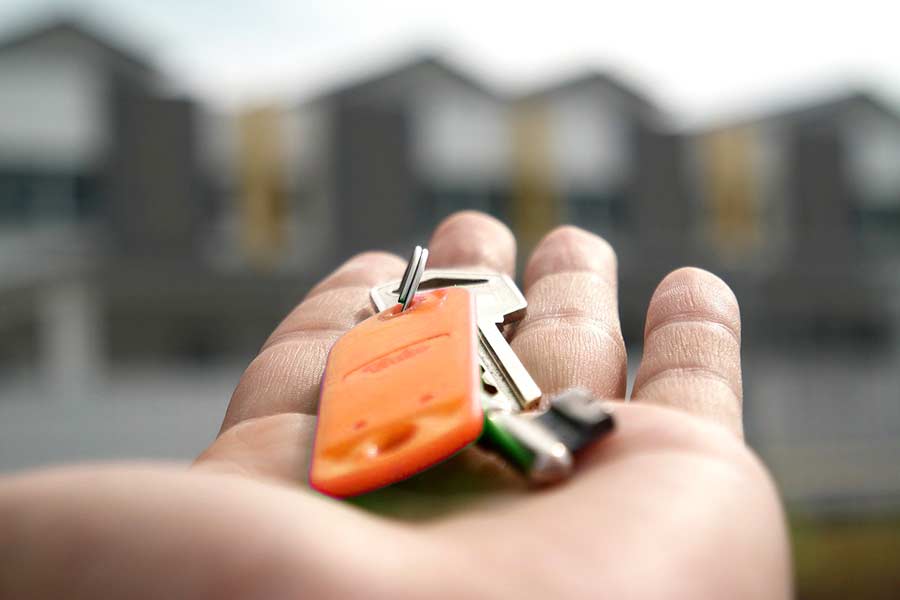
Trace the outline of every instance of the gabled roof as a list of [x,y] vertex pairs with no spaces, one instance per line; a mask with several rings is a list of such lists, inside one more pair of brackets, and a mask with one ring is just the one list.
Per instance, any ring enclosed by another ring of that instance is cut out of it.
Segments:
[[98,32],[90,26],[75,19],[61,18],[15,32],[4,38],[0,39],[0,53],[39,43],[54,36],[63,35],[70,35],[100,50],[106,54],[129,67],[149,73],[155,73],[155,67],[138,53],[122,44],[112,41],[108,35]]
[[369,90],[398,79],[409,76],[420,70],[433,69],[464,86],[477,91],[485,95],[500,99],[500,94],[483,83],[439,56],[429,53],[422,53],[382,69],[370,72],[350,81],[336,85],[303,102],[303,104],[323,98],[347,97],[363,93]]
[[520,99],[526,99],[565,93],[576,91],[594,85],[598,85],[612,89],[636,103],[651,107],[655,106],[647,96],[621,78],[606,72],[589,69],[542,86],[523,95]]
[[833,119],[840,114],[858,107],[869,107],[900,125],[900,110],[872,92],[848,86],[844,89],[811,99],[796,99],[755,113],[728,118],[720,118],[711,123],[704,124],[692,129],[691,133],[700,134],[726,128],[763,125],[768,123],[783,122],[797,123],[814,122],[826,119]]
[[544,85],[519,97],[518,101],[525,102],[578,92],[593,87],[601,87],[611,90],[626,102],[634,112],[653,119],[658,119],[662,114],[657,104],[651,100],[648,96],[623,79],[610,73],[593,70],[585,70],[580,73],[549,84]]
[[871,108],[896,121],[900,122],[900,114],[895,107],[891,106],[880,97],[867,91],[850,89],[843,92],[807,105],[793,106],[769,116],[769,118],[788,119],[793,120],[814,119],[820,117],[824,117],[860,106]]

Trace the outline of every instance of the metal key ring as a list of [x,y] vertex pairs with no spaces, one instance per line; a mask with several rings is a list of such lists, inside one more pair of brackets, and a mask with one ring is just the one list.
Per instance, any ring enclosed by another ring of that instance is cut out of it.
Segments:
[[401,305],[401,311],[407,309],[410,305],[416,293],[427,263],[428,250],[416,245],[414,249],[400,282],[399,289],[398,301]]

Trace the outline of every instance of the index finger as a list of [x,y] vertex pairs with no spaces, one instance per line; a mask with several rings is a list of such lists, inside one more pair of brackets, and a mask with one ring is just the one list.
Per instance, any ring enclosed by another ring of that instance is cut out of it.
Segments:
[[354,256],[311,290],[305,299],[281,322],[245,371],[232,397],[222,427],[223,431],[243,420],[284,413],[315,414],[319,385],[328,353],[339,336],[374,313],[369,296],[371,286],[399,277],[405,262],[391,253],[369,252]]

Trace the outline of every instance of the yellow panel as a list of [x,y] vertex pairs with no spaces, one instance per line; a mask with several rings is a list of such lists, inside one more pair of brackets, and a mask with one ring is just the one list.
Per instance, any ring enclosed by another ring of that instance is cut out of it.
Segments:
[[561,221],[560,197],[556,190],[551,160],[546,106],[542,103],[530,103],[517,108],[514,117],[514,150],[515,172],[512,219],[524,256],[535,245],[542,235]]
[[713,243],[723,258],[737,260],[755,249],[761,241],[760,220],[761,216],[758,177],[754,167],[754,153],[757,141],[752,127],[741,127],[723,130],[709,134],[702,139],[702,152],[705,176],[704,181],[704,197],[706,204],[707,230]]
[[245,254],[250,263],[260,267],[268,267],[275,263],[283,249],[287,211],[279,125],[280,113],[271,107],[249,111],[241,115],[239,120],[240,142],[240,169],[242,186],[240,204],[241,240]]

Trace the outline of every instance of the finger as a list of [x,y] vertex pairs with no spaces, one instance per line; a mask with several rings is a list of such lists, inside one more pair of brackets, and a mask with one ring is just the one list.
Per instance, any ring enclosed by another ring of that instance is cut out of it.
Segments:
[[312,415],[293,413],[284,413],[244,420],[223,432],[195,461],[194,467],[201,470],[236,474],[259,479],[285,480],[303,484],[307,483],[317,417]]
[[648,309],[644,340],[644,352],[632,395],[635,401],[675,407],[720,423],[738,435],[742,435],[741,413],[742,393],[740,354],[741,327],[738,303],[732,291],[721,279],[706,271],[694,268],[684,268],[673,272],[663,279],[654,293]]
[[243,420],[285,413],[315,413],[319,386],[328,353],[338,337],[361,321],[373,314],[369,293],[369,287],[401,276],[405,264],[399,257],[384,253],[364,253],[350,259],[314,288],[304,300],[283,320],[245,371],[233,395],[222,426],[222,432]]
[[[513,276],[515,271],[516,249],[515,239],[509,228],[496,218],[477,211],[461,211],[449,216],[437,226],[429,242],[429,266],[437,268],[467,268],[479,271],[497,272]],[[470,446],[462,451],[453,464],[474,474],[475,479],[499,488],[512,489],[520,488],[522,483],[502,462],[474,447]],[[481,489],[481,484],[473,485],[473,481],[468,481],[467,486]]]
[[617,308],[616,257],[610,245],[601,238],[576,227],[564,226],[553,231],[542,240],[532,254],[525,271],[525,281],[528,311],[510,343],[545,394],[552,394],[571,387],[583,387],[604,398],[622,398],[625,392],[626,380],[626,355]]
[[516,248],[514,236],[502,222],[486,214],[474,211],[464,211],[453,214],[440,223],[434,232],[429,243],[429,257],[428,266],[446,268],[474,268],[509,274],[514,274]]

